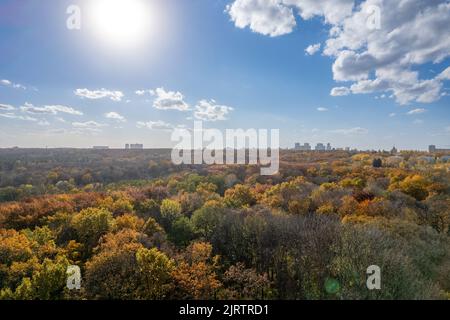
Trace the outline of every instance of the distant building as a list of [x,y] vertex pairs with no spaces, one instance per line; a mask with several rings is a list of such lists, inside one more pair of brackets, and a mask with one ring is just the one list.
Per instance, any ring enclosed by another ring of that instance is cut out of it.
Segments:
[[395,146],[391,149],[390,153],[393,154],[397,154],[398,152],[398,151]]
[[93,146],[93,149],[96,150],[105,150],[109,149],[109,146]]
[[302,151],[310,151],[311,149],[311,147],[309,143],[304,143],[304,145],[299,144],[301,143],[296,143],[295,146],[295,150]]
[[333,150],[332,149],[331,145],[332,144],[328,143],[327,144],[326,150],[329,151]]
[[345,151],[349,152],[350,151],[350,147],[345,147]]
[[125,147],[125,149],[139,150],[143,149],[143,144],[126,144]]
[[444,152],[450,152],[450,149],[439,149],[435,147],[437,146],[433,145],[429,145],[429,149],[428,147],[429,153]]
[[325,145],[322,143],[317,143],[316,147],[315,148],[316,151],[325,151],[326,149]]

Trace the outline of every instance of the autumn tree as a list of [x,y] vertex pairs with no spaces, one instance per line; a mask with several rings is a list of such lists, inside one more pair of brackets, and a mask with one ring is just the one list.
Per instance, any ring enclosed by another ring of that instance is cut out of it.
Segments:
[[224,198],[225,205],[229,207],[234,208],[246,207],[251,206],[255,204],[255,198],[250,189],[247,185],[237,184],[233,188],[226,190]]
[[172,278],[171,274],[174,269],[174,262],[163,253],[154,248],[149,250],[145,248],[141,248],[136,253],[137,264],[140,272],[140,276],[143,280],[142,284],[139,288],[137,294],[140,299],[162,299],[166,298],[172,287]]
[[242,263],[239,263],[230,267],[225,273],[223,277],[223,282],[226,289],[226,298],[231,299],[242,299],[246,300],[251,299],[262,299],[270,297],[270,283],[267,274],[259,274],[253,269],[246,269]]
[[96,246],[101,236],[105,234],[113,228],[114,224],[112,213],[105,209],[95,208],[88,208],[73,216],[71,224],[76,231],[79,238],[82,243],[85,244],[88,251]]
[[162,223],[164,227],[166,230],[170,230],[171,227],[174,221],[181,216],[181,212],[182,210],[181,206],[177,201],[169,199],[164,199],[161,204],[160,210],[161,212]]
[[214,299],[218,290],[221,286],[216,273],[218,266],[218,256],[212,256],[212,247],[209,243],[197,242],[189,246],[184,254],[178,258],[176,269],[172,273],[175,283],[175,290],[174,294],[176,298],[187,299]]

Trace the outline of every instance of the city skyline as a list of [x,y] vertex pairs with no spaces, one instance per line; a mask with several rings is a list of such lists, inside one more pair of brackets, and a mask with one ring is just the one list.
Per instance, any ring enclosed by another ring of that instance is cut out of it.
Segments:
[[[417,13],[412,15],[394,3],[378,0],[357,1],[343,0],[329,6],[329,1],[311,2],[277,0],[264,2],[254,0],[198,1],[187,3],[172,0],[154,1],[142,11],[142,18],[134,24],[125,20],[122,29],[111,29],[107,15],[102,16],[101,7],[94,8],[86,1],[18,1],[0,0],[0,32],[2,56],[0,60],[0,147],[65,147],[90,148],[95,145],[121,149],[127,143],[138,141],[149,148],[171,148],[170,131],[175,128],[191,128],[195,120],[203,120],[205,126],[223,131],[229,128],[256,128],[279,129],[281,148],[292,148],[297,141],[308,141],[313,145],[323,141],[342,148],[375,149],[427,150],[430,144],[447,149],[450,139],[449,78],[450,30],[440,27],[450,20],[450,4],[446,1],[410,1]],[[381,24],[370,29],[365,15],[370,5],[379,5]],[[71,30],[66,26],[74,11],[67,9],[73,5],[81,9],[81,30]],[[412,36],[417,37],[414,47],[402,48],[401,44],[409,41]],[[122,13],[136,14],[136,8]],[[94,12],[104,19],[91,18]]]

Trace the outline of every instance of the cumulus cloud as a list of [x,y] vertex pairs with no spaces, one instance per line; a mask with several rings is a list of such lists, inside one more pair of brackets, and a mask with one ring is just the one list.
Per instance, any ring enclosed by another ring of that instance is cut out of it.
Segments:
[[194,116],[197,119],[205,121],[217,121],[226,120],[229,113],[235,109],[224,105],[218,105],[215,100],[202,100],[198,102],[195,108]]
[[[242,28],[248,27],[255,32],[272,36],[282,35],[294,31],[295,19],[293,12],[297,12],[302,19],[307,20],[316,16],[324,18],[324,23],[330,26],[328,39],[322,53],[334,59],[332,70],[334,79],[338,81],[353,82],[347,90],[332,90],[332,95],[379,93],[387,93],[403,105],[413,102],[428,103],[436,101],[446,94],[443,91],[443,82],[450,79],[450,66],[433,78],[423,79],[415,68],[430,63],[439,64],[450,56],[450,4],[448,0],[415,0],[403,1],[381,0],[364,0],[359,2],[352,0],[273,0],[269,1],[247,0],[235,0],[226,10],[237,27]],[[379,25],[371,23],[379,17]],[[379,10],[380,16],[376,16]]]
[[84,98],[95,100],[99,99],[108,98],[113,101],[120,102],[124,96],[124,94],[120,91],[114,91],[108,90],[103,88],[98,90],[90,90],[85,88],[83,89],[76,89],[74,92],[75,95]]
[[330,131],[331,133],[347,135],[364,135],[368,134],[369,130],[365,128],[357,127],[353,127],[355,128],[343,129],[338,129]]
[[417,108],[412,110],[406,113],[409,115],[415,115],[425,113],[427,110],[423,108]]
[[346,17],[351,14],[354,4],[353,0],[236,0],[226,7],[226,11],[237,28],[249,28],[254,32],[273,37],[284,35],[292,32],[296,25],[296,19],[293,11],[298,13],[302,19],[307,20],[317,16],[324,16],[324,22],[328,24],[338,24]]
[[186,111],[190,109],[188,104],[184,101],[184,97],[182,93],[174,91],[167,91],[163,88],[158,88],[154,90],[150,90],[150,94],[155,97],[153,103],[153,107],[157,109],[164,110],[173,110]]
[[318,106],[317,111],[321,112],[325,112],[329,110],[328,108],[323,107],[319,107]]
[[[418,72],[413,70],[417,66],[427,63],[437,63],[441,62],[450,55],[450,30],[447,25],[450,18],[450,3],[445,0],[413,0],[405,2],[382,0],[366,0],[358,6],[351,16],[347,17],[340,25],[333,28],[326,43],[324,54],[334,57],[333,74],[335,81],[355,81],[351,88],[352,93],[356,94],[378,92],[391,92],[399,104],[407,104],[413,102],[430,103],[439,99],[442,94],[442,81],[448,79],[449,70],[445,70],[435,78],[427,79],[421,79]],[[368,24],[368,9],[372,6],[377,6],[381,11],[381,23],[379,29],[369,29]]]
[[64,113],[72,115],[82,115],[84,114],[80,111],[74,109],[74,108],[62,105],[48,105],[41,107],[36,107],[33,105],[29,103],[25,103],[20,109],[24,112],[30,113],[33,114],[47,114],[56,115],[60,113]]
[[350,15],[354,6],[354,0],[280,0],[279,2],[286,6],[290,6],[296,9],[303,20],[307,20],[311,19],[315,17],[323,17],[326,24],[330,24],[335,25],[341,23],[343,19]]
[[139,128],[146,128],[152,130],[171,130],[175,127],[169,123],[164,122],[164,121],[159,120],[157,121],[149,121],[145,122],[141,121],[137,122],[136,126]]
[[331,96],[346,96],[350,94],[351,92],[351,90],[349,88],[345,87],[334,87],[336,88],[332,88],[331,92]]
[[286,34],[291,33],[296,25],[293,9],[284,5],[278,0],[236,0],[231,4],[227,5],[226,10],[235,26],[242,29],[248,27],[254,32],[273,37],[280,36]]
[[306,54],[309,55],[313,55],[319,51],[321,47],[321,44],[319,43],[311,45],[309,45],[305,50]]
[[109,112],[105,114],[105,116],[106,118],[114,120],[118,122],[126,122],[126,120],[123,116],[116,112]]

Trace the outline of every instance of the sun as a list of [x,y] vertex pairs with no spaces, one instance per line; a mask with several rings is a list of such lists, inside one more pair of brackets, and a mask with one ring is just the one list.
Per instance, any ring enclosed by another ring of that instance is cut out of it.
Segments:
[[90,15],[93,29],[97,35],[101,40],[115,45],[124,46],[124,47],[139,44],[143,40],[150,30],[152,21],[151,12],[146,0],[95,0],[91,2]]

